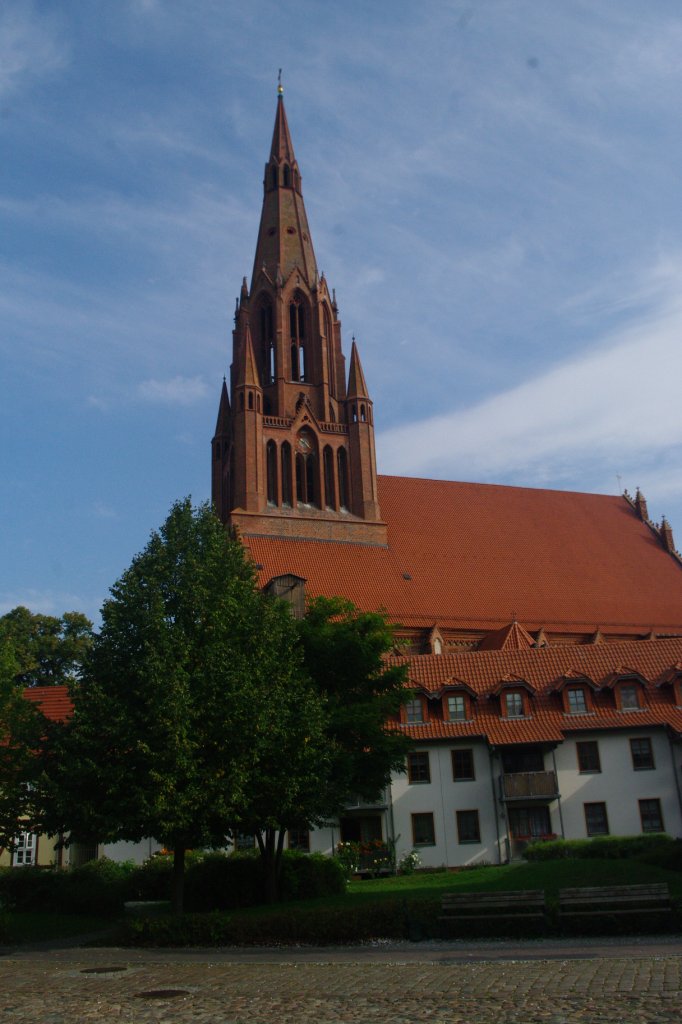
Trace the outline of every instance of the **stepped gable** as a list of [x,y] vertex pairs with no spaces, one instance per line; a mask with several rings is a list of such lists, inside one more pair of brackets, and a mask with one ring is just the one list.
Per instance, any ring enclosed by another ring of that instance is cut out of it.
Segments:
[[73,706],[66,686],[44,686],[25,689],[23,693],[24,698],[38,705],[45,717],[52,721],[64,721],[71,716]]
[[[670,639],[509,651],[464,652],[439,656],[426,655],[415,658],[392,656],[390,664],[409,664],[409,686],[434,701],[433,716],[422,725],[403,726],[415,740],[482,737],[492,744],[515,744],[563,741],[568,733],[644,727],[670,728],[678,737],[682,736],[682,709],[676,706],[670,688],[663,685],[677,674],[682,652],[682,639]],[[471,722],[444,721],[437,715],[437,703],[453,676],[466,683],[476,695]],[[593,711],[588,714],[565,714],[557,685],[568,673],[594,681],[598,690],[593,695]],[[628,674],[635,673],[643,680],[646,703],[644,707],[631,711],[617,711],[609,686],[626,664]],[[500,716],[498,694],[502,686],[513,685],[514,680],[534,692],[530,698],[531,715],[523,718],[505,719]]]
[[626,500],[621,497],[503,486],[383,476],[378,477],[379,504],[388,527],[387,547],[256,537],[244,538],[260,570],[262,584],[287,570],[305,578],[308,596],[343,594],[364,610],[386,609],[392,621],[406,628],[430,629],[436,621],[442,631],[479,631],[479,637],[507,626],[513,608],[528,631],[568,635],[576,642],[587,642],[599,631],[600,638],[682,634],[682,569]]

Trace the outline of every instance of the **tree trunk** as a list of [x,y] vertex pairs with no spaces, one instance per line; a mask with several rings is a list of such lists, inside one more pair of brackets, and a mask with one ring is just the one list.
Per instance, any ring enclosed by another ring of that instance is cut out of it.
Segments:
[[171,908],[173,914],[181,915],[183,913],[184,897],[184,881],[185,849],[184,845],[175,845],[173,853],[173,862],[172,885]]

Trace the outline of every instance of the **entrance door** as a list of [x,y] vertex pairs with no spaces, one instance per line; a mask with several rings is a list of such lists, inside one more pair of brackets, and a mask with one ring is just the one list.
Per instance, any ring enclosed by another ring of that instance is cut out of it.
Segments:
[[548,806],[533,806],[531,807],[510,807],[508,811],[510,833],[513,839],[534,839],[551,834],[551,821]]

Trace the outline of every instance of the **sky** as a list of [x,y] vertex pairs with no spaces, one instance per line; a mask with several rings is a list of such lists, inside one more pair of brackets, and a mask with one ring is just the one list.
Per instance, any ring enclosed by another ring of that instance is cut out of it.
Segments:
[[244,275],[250,278],[280,69],[318,266],[336,290],[347,356],[355,335],[375,410],[379,471],[389,473],[616,494],[642,487],[653,520],[667,516],[682,543],[682,208],[679,169],[682,164],[682,7],[677,0],[405,0],[277,0],[33,0],[2,0],[0,15],[0,615],[18,604],[52,615],[79,609],[94,619],[113,584],[180,497],[210,498],[210,447],[222,379],[230,364],[233,308]]

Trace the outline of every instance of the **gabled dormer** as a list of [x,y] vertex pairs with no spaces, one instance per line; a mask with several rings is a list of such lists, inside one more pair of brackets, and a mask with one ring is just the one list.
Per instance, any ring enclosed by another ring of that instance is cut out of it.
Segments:
[[613,693],[614,700],[616,709],[621,712],[639,712],[647,706],[646,681],[640,673],[625,666],[620,666],[610,674],[604,685],[604,689]]
[[463,681],[453,677],[442,689],[442,706],[443,720],[451,722],[457,722],[470,721],[473,717],[473,705],[476,698],[476,692]]
[[594,694],[597,688],[593,680],[576,670],[570,669],[561,676],[551,692],[558,694],[561,700],[564,714],[569,715],[582,715],[594,713]]
[[663,674],[657,685],[659,688],[663,688],[669,692],[672,700],[676,707],[682,707],[682,662],[677,662]]
[[532,704],[536,688],[520,677],[510,675],[500,680],[499,684],[490,697],[499,701],[500,715],[503,719],[520,719],[532,716]]

